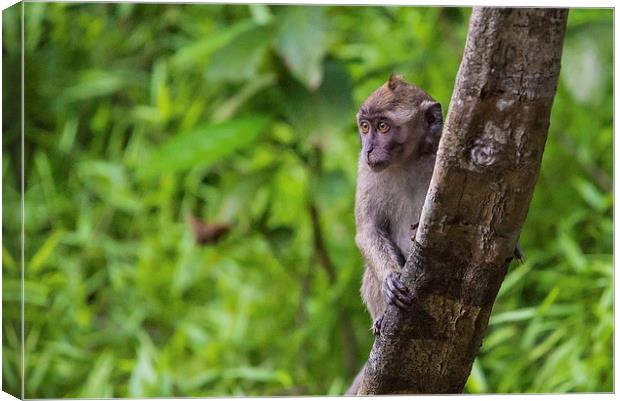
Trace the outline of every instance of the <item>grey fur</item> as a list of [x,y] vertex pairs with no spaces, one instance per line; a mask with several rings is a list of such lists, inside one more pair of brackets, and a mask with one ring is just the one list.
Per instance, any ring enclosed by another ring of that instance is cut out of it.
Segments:
[[411,248],[411,225],[418,222],[434,166],[434,155],[421,155],[417,157],[413,156],[405,163],[391,166],[380,172],[373,172],[360,157],[356,195],[356,243],[361,252],[366,264],[361,292],[362,298],[374,321],[382,315],[387,305],[381,290],[384,281],[390,271],[400,271]]

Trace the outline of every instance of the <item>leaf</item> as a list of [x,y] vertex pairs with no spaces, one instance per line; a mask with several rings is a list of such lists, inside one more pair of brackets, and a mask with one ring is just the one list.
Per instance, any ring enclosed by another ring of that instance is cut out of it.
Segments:
[[[24,303],[37,306],[45,306],[49,303],[47,299],[49,291],[47,285],[31,281],[24,281]],[[9,279],[5,279],[2,284],[3,294],[3,302],[13,301],[14,302],[21,302],[22,298],[21,284],[21,280]]]
[[[344,171],[338,169],[336,170],[330,170],[323,173],[313,181],[312,186],[313,197],[318,200],[323,208],[328,208],[332,205],[336,205],[339,202],[343,202],[343,193],[345,188],[351,190],[352,190],[353,186]],[[348,198],[346,202],[351,202]],[[351,192],[351,198],[353,195]]]
[[574,185],[576,189],[581,196],[583,200],[589,204],[592,208],[598,211],[604,211],[606,205],[607,207],[604,195],[597,188],[597,187],[590,182],[580,178],[576,178],[574,181]]
[[215,51],[231,42],[235,37],[257,26],[253,21],[242,21],[227,28],[193,42],[187,46],[181,47],[171,59],[174,66],[180,69],[189,69],[206,62],[214,51]]
[[168,81],[168,72],[166,63],[159,61],[155,63],[151,77],[151,101],[156,107],[159,117],[164,120],[168,119],[171,113],[171,90]]
[[275,382],[285,387],[292,385],[292,379],[287,372],[280,370],[274,370],[267,368],[252,366],[241,366],[226,370],[223,375],[224,378],[229,379],[239,379],[258,382]]
[[498,298],[502,297],[509,293],[512,288],[517,284],[523,281],[526,276],[532,269],[532,264],[525,264],[513,270],[507,275],[498,293]]
[[286,110],[290,120],[297,131],[306,135],[313,135],[326,136],[338,134],[349,124],[353,122],[353,104],[351,86],[348,74],[340,65],[334,62],[328,62],[325,67],[325,77],[318,90],[311,92],[302,86],[293,82],[288,87]]
[[106,161],[94,160],[89,160],[81,162],[78,166],[77,172],[80,179],[86,187],[90,188],[96,193],[112,205],[128,212],[134,212],[140,209],[142,205],[137,196],[132,193],[124,166],[119,164]]
[[221,81],[230,82],[238,82],[246,80],[255,76],[262,57],[271,41],[273,33],[272,27],[268,26],[256,26],[240,33],[225,46],[215,52],[212,57],[210,62],[207,67],[206,78],[213,82]]
[[213,223],[208,223],[191,214],[189,214],[187,219],[197,244],[204,245],[218,242],[231,228],[230,224],[217,222]]
[[557,244],[559,249],[563,254],[567,262],[574,267],[575,270],[582,273],[587,266],[587,261],[584,255],[582,250],[579,245],[569,234],[563,232],[558,235]]
[[6,268],[10,270],[14,269],[18,266],[14,259],[11,255],[10,253],[3,244],[2,247],[2,254],[3,268]]
[[252,16],[254,21],[259,24],[264,25],[270,23],[273,18],[273,16],[268,6],[264,4],[249,4],[248,7]]
[[210,384],[216,380],[221,379],[221,371],[218,369],[204,369],[191,375],[181,375],[176,379],[177,385],[181,388],[184,393],[189,394],[194,391],[203,387]]
[[85,384],[82,388],[80,398],[109,398],[113,396],[113,391],[110,378],[114,365],[114,357],[110,351],[106,351],[100,355],[90,373]]
[[143,397],[147,395],[145,388],[155,383],[157,376],[152,362],[152,358],[147,344],[142,343],[139,350],[136,362],[129,381],[129,386],[128,393],[129,397],[136,398]]
[[25,13],[28,17],[25,20],[25,31],[24,35],[25,39],[25,48],[29,51],[34,50],[39,43],[44,31],[44,24],[43,22],[47,4],[41,3],[31,3],[26,5]]
[[40,358],[37,358],[35,366],[31,370],[28,375],[28,381],[27,386],[28,390],[31,394],[36,393],[49,369],[52,356],[51,352],[43,352]]
[[530,319],[534,316],[536,312],[536,308],[521,308],[523,309],[514,310],[502,313],[496,314],[491,317],[489,325],[496,325],[502,323],[514,322],[526,320]]
[[75,142],[76,136],[78,129],[78,121],[76,117],[72,116],[66,120],[59,140],[58,149],[64,153],[68,153],[72,148]]
[[593,37],[581,36],[578,40],[572,41],[568,41],[564,47],[562,62],[562,71],[561,78],[564,84],[576,101],[580,103],[592,103],[598,100],[595,98],[604,91],[605,79],[605,68],[610,68],[604,65],[599,53],[599,49],[596,43],[598,39]]
[[28,270],[27,270],[29,274],[36,274],[43,265],[49,260],[64,234],[64,230],[55,230],[47,239],[39,249],[32,257],[28,266]]
[[136,76],[130,77],[128,73],[121,71],[87,70],[79,73],[79,79],[77,84],[67,89],[64,93],[64,99],[68,102],[86,100],[92,98],[110,95],[127,87],[125,86],[134,85],[139,81]]
[[323,60],[327,51],[327,36],[328,28],[325,16],[326,8],[313,6],[303,7],[294,6],[285,8],[279,18],[280,23],[276,43],[278,51],[293,76],[298,79],[307,87],[313,90],[319,87],[323,78]]
[[270,117],[253,116],[217,124],[209,123],[197,128],[173,137],[151,153],[138,172],[142,177],[151,177],[166,172],[182,171],[198,165],[206,167],[228,156],[238,150],[248,146],[262,133],[270,121]]
[[484,393],[488,391],[488,386],[484,371],[480,363],[480,360],[477,358],[474,362],[472,367],[471,374],[466,383],[466,387],[469,392],[476,393]]
[[276,76],[273,74],[267,74],[262,76],[257,77],[246,84],[233,96],[219,106],[213,113],[212,118],[215,123],[229,119],[239,108],[256,94],[266,88],[274,84],[276,80]]

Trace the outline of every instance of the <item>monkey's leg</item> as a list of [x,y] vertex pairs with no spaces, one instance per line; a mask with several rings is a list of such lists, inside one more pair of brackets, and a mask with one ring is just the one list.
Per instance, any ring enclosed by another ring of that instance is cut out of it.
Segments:
[[409,290],[402,282],[400,278],[400,273],[396,272],[390,272],[384,281],[383,290],[388,302],[402,309],[409,309],[413,303],[413,296]]
[[374,335],[378,335],[378,330],[380,330],[380,320],[387,306],[387,303],[385,297],[382,292],[382,283],[376,278],[371,267],[366,266],[364,273],[363,281],[361,289],[361,295],[373,321],[371,329]]

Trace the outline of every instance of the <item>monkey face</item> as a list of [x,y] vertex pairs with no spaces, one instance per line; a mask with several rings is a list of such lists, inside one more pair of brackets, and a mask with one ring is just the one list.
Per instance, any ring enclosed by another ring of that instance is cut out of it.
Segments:
[[442,117],[441,106],[423,91],[415,86],[404,81],[401,77],[392,75],[388,81],[369,96],[362,105],[357,115],[357,119],[362,147],[360,158],[369,165],[371,170],[376,172],[383,171],[391,165],[397,164],[410,159],[415,153],[427,153],[435,150],[442,128]]
[[395,161],[400,159],[405,149],[405,138],[402,138],[402,131],[401,127],[394,125],[390,119],[384,118],[375,118],[367,119],[362,117],[359,121],[359,129],[362,147],[361,156],[373,172],[378,172],[382,171]]

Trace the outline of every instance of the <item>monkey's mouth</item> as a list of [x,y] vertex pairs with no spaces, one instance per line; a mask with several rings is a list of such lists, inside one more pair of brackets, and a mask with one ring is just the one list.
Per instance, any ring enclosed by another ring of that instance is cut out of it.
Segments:
[[368,165],[373,172],[380,172],[384,170],[389,166],[390,162],[385,160],[379,161],[372,161],[368,160]]

